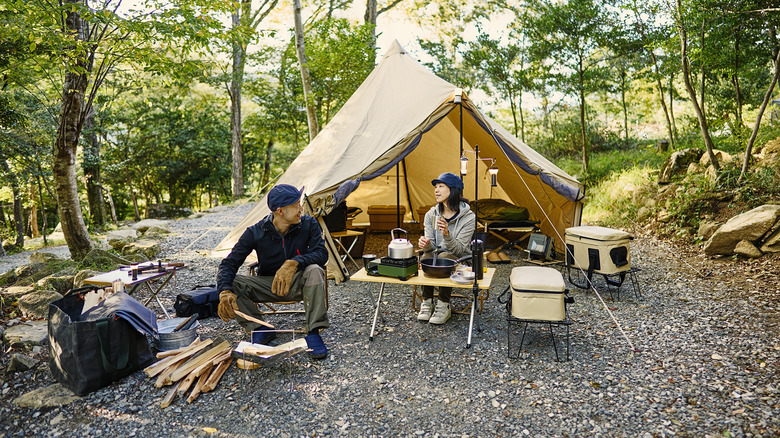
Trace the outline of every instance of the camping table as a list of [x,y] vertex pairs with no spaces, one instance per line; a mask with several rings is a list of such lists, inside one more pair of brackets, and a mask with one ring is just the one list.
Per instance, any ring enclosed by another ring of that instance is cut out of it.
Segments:
[[[465,289],[473,289],[473,283],[464,284],[456,283],[448,278],[432,278],[424,276],[423,271],[418,269],[418,275],[412,277],[405,281],[397,278],[381,276],[371,276],[366,273],[365,268],[362,268],[350,277],[351,280],[359,281],[380,283],[380,289],[378,298],[376,304],[369,340],[373,341],[377,320],[385,286],[387,284],[422,286],[441,286]],[[482,280],[478,281],[479,295],[476,299],[483,301],[487,298],[494,273],[496,268],[487,268]],[[466,349],[471,346],[472,329],[474,321],[476,308],[475,302],[472,301],[467,342]],[[414,295],[411,300],[414,304]]]
[[[353,258],[350,253],[353,249],[355,245],[358,241],[360,236],[364,234],[364,232],[356,230],[344,230],[330,233],[339,246],[345,253],[340,255],[343,262],[348,258],[359,270],[360,267]],[[354,237],[351,244],[347,249],[342,242],[341,239],[346,237]]]
[[[163,264],[161,273],[156,269],[145,271],[138,273],[135,281],[132,276],[132,270],[139,267],[147,267],[151,266],[158,267],[153,263],[148,263],[130,267],[124,267],[105,273],[85,279],[83,283],[102,287],[111,286],[115,280],[120,280],[127,289],[127,294],[132,295],[138,288],[145,287],[151,296],[144,305],[147,306],[154,298],[166,317],[170,319],[170,315],[162,304],[158,296],[160,292],[174,276],[177,270],[182,268],[186,268],[186,265],[180,264]],[[150,283],[160,279],[161,282],[158,287],[152,288]]]

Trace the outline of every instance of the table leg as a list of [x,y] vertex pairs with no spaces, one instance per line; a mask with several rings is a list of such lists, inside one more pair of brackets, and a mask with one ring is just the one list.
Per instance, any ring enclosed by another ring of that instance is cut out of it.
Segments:
[[[478,297],[479,291],[476,285],[473,290],[473,299],[471,307],[470,318],[467,340],[466,349],[470,348],[472,341],[473,326],[476,318],[476,305]],[[477,325],[479,328],[479,324],[477,320]]]
[[369,338],[370,341],[373,341],[374,334],[379,312],[381,302],[385,285],[385,283],[380,283],[380,289],[378,297],[374,316],[373,321]]
[[350,255],[350,251],[354,245],[354,241],[353,243],[350,247],[350,249],[347,249],[343,244],[339,238],[335,239],[339,246],[344,250],[345,254],[341,256],[342,260],[343,261],[344,261],[348,258],[356,267],[359,271],[360,267],[356,262],[352,256]]
[[151,302],[152,298],[155,299],[158,305],[169,320],[171,317],[161,302],[158,296],[160,292],[168,283],[175,273],[175,271],[171,271],[165,278],[161,285],[157,289],[156,291],[152,289],[148,281],[144,281],[143,283],[147,289],[151,296],[145,305],[148,305],[149,302]]

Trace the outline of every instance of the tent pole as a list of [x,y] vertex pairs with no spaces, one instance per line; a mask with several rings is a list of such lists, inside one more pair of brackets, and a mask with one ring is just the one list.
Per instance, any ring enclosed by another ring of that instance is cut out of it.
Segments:
[[396,164],[396,210],[397,228],[401,228],[400,207],[400,164]]
[[405,190],[407,198],[407,203],[409,207],[412,220],[415,220],[414,211],[411,203],[410,190],[409,192],[408,176],[407,171],[405,163],[405,159],[404,158],[401,162],[401,163],[403,167],[404,175],[404,180]]

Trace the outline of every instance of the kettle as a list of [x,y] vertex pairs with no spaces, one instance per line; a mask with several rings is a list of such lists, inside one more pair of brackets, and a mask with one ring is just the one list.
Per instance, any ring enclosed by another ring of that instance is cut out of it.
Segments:
[[[394,228],[391,232],[391,236],[392,240],[388,246],[388,256],[393,259],[406,259],[412,257],[414,254],[414,250],[413,246],[408,239],[408,233],[404,230],[400,228]],[[394,234],[395,231],[403,232],[405,236],[404,238],[396,238]]]

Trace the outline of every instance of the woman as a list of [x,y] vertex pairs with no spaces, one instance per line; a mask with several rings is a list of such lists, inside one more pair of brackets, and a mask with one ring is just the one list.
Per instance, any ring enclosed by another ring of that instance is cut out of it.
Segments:
[[[424,235],[420,237],[418,244],[419,248],[424,251],[423,259],[432,258],[435,250],[438,258],[447,258],[455,260],[470,254],[470,243],[475,227],[475,215],[470,209],[468,202],[462,197],[463,189],[463,181],[457,176],[450,172],[441,174],[437,179],[431,180],[434,187],[434,195],[437,203],[426,214],[424,220]],[[434,307],[434,286],[423,286],[421,309],[417,317],[419,321],[427,321],[433,324],[443,324],[451,317],[450,300],[452,287],[440,287],[439,295]]]

